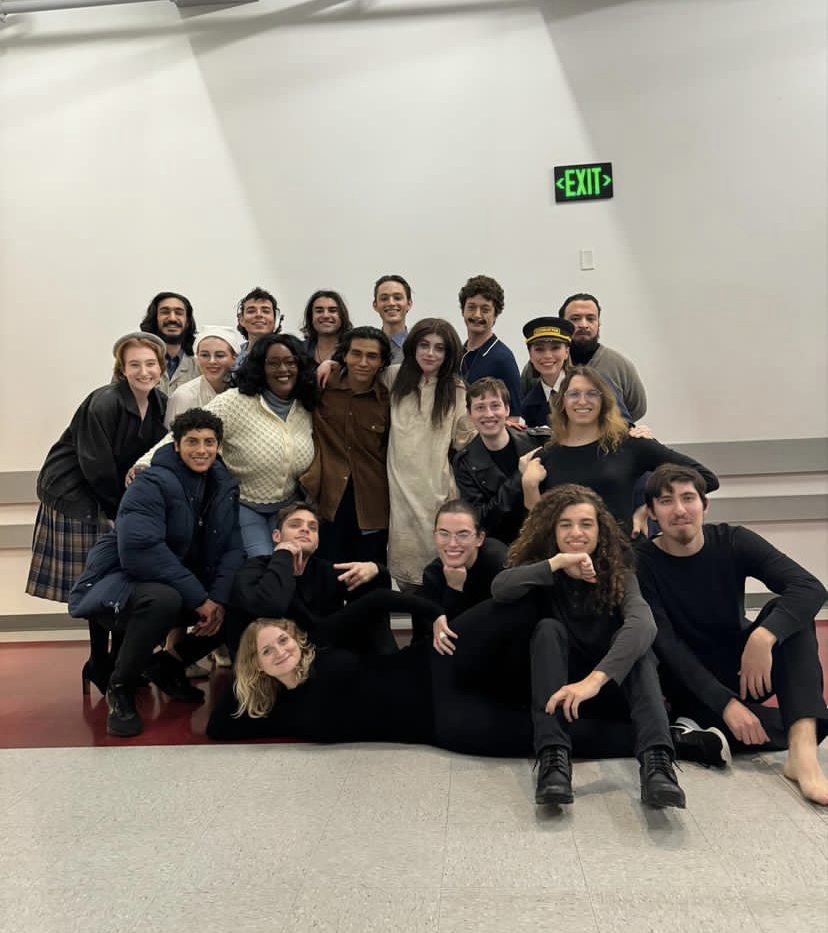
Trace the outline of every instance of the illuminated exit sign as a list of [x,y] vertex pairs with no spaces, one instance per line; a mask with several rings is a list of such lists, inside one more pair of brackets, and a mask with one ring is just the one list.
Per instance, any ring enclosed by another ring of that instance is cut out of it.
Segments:
[[589,200],[608,199],[613,197],[612,163],[594,163],[582,165],[556,166],[554,170],[554,190],[556,202],[565,202]]

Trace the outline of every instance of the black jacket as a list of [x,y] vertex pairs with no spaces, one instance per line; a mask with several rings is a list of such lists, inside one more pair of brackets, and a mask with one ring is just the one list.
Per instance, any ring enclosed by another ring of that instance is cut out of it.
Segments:
[[158,442],[167,433],[163,421],[168,400],[157,388],[150,393],[146,415],[142,421],[133,395],[125,379],[92,391],[81,404],[74,415],[69,426],[50,450],[38,477],[37,494],[41,502],[69,517],[93,524],[98,521],[100,508],[109,519],[115,519],[120,501],[125,491],[125,476],[135,461]]
[[[523,503],[523,492],[520,473],[516,470],[512,476],[506,477],[496,465],[481,439],[478,435],[465,447],[456,454],[453,465],[455,479],[461,498],[472,504],[479,510],[483,529],[490,535],[507,544],[511,543],[516,538],[526,513]],[[519,457],[540,445],[537,438],[511,428],[507,428]]]

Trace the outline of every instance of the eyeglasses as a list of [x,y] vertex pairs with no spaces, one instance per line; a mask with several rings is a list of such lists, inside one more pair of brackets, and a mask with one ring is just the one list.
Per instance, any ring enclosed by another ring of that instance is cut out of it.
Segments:
[[443,529],[439,529],[434,532],[436,537],[442,542],[448,542],[453,539],[460,544],[468,543],[476,535],[472,532],[466,530],[455,533],[450,532]]
[[284,369],[290,371],[298,368],[298,362],[293,356],[288,358],[278,358],[266,360],[265,364],[266,368],[275,370]]
[[565,399],[569,401],[577,401],[583,397],[584,398],[590,401],[596,401],[601,399],[601,392],[596,389],[591,389],[583,391],[570,389],[564,393]]

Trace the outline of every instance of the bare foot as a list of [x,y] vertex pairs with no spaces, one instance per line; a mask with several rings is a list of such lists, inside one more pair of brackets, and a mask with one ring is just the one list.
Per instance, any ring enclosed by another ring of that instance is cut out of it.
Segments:
[[823,772],[817,760],[808,756],[801,756],[790,750],[783,771],[785,777],[799,785],[800,792],[807,800],[828,807],[828,778]]

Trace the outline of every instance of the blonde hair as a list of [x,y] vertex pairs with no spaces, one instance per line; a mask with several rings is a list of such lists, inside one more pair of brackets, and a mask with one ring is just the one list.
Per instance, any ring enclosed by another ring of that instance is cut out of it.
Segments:
[[259,669],[257,641],[259,632],[269,627],[281,629],[296,641],[300,649],[300,660],[296,669],[297,683],[301,684],[308,678],[315,655],[315,647],[310,642],[308,635],[291,620],[283,618],[257,618],[248,625],[241,637],[235,663],[234,693],[238,702],[238,707],[233,716],[237,718],[245,714],[252,718],[263,718],[269,714],[275,704],[282,686],[278,680]]
[[149,338],[135,337],[124,341],[117,347],[117,351],[115,355],[113,372],[116,380],[120,380],[125,379],[124,364],[124,357],[126,349],[137,347],[145,347],[153,351],[158,361],[162,374],[166,371],[166,363],[163,349],[157,338]]
[[560,387],[553,400],[550,419],[552,432],[551,444],[565,445],[569,427],[569,422],[565,407],[565,395],[574,377],[579,376],[588,380],[601,393],[602,401],[598,419],[599,436],[598,440],[600,449],[606,454],[615,451],[629,434],[628,426],[621,415],[615,395],[604,378],[593,367],[578,365],[568,370]]

